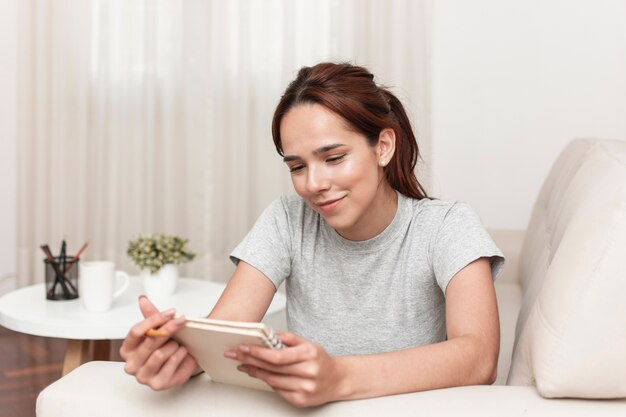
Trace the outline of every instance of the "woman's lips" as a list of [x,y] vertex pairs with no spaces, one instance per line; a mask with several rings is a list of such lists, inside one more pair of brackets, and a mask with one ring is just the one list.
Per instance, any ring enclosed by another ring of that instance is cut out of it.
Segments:
[[320,209],[321,210],[325,213],[330,213],[335,210],[344,197],[343,197],[336,199],[332,200],[328,200],[328,201],[323,203],[317,204]]

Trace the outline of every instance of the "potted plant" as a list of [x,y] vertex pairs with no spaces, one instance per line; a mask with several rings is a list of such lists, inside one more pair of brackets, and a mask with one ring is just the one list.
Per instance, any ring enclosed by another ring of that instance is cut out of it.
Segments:
[[178,277],[178,265],[189,262],[195,258],[196,254],[186,248],[188,240],[174,235],[157,234],[153,235],[143,235],[129,242],[127,254],[131,260],[141,271],[141,275],[145,291],[150,298],[158,298],[173,294],[175,290]]

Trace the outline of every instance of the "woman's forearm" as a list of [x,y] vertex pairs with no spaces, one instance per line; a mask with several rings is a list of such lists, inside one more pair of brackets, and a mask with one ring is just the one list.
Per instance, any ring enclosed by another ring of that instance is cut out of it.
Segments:
[[334,357],[340,381],[335,400],[356,399],[466,385],[491,384],[495,380],[498,352],[490,351],[486,343],[482,343],[478,337],[467,335],[436,344],[417,347],[401,351],[374,355]]

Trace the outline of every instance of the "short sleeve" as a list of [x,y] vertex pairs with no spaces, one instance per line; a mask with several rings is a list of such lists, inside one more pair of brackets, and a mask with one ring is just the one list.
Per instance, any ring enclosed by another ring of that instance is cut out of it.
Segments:
[[445,215],[439,228],[431,242],[431,261],[437,283],[444,293],[449,283],[458,272],[470,263],[482,257],[490,258],[492,274],[494,280],[500,272],[504,264],[503,254],[495,244],[485,229],[478,215],[466,202],[454,202]]
[[230,255],[231,261],[236,265],[242,260],[257,269],[270,279],[276,288],[290,275],[291,263],[291,247],[289,227],[289,219],[286,207],[281,197],[271,203],[258,218],[253,227]]

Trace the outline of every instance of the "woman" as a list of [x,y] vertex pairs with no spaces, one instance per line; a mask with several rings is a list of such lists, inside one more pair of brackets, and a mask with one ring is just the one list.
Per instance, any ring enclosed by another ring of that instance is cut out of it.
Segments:
[[[279,285],[286,280],[289,333],[280,335],[287,349],[271,350],[258,346],[242,346],[224,354],[240,363],[239,370],[268,383],[277,393],[296,406],[310,406],[338,400],[361,398],[471,384],[489,384],[494,381],[499,347],[499,323],[493,280],[503,265],[503,257],[468,204],[429,199],[413,173],[419,151],[405,111],[396,96],[376,85],[367,69],[346,64],[322,63],[310,68],[302,68],[278,104],[272,126],[274,145],[288,167],[297,195],[277,199],[264,211],[251,231],[230,256],[237,268],[209,318],[243,321],[261,321]],[[173,319],[174,311],[158,312],[144,296],[139,303],[146,319],[133,327],[120,349],[126,371],[154,389],[165,389],[182,383],[199,370],[195,360],[172,339],[143,337],[147,329],[160,327],[169,334],[184,326],[184,318]]]

